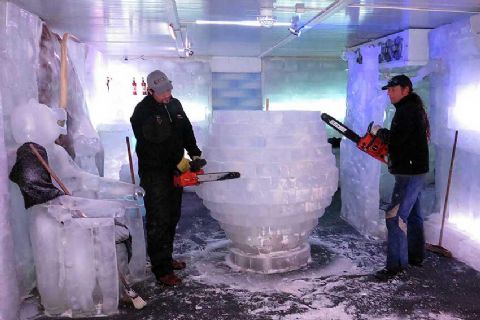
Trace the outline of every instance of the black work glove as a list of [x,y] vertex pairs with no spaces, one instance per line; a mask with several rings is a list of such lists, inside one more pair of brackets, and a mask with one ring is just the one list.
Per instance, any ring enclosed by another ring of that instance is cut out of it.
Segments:
[[378,130],[376,134],[378,138],[380,138],[383,142],[388,144],[389,142],[389,131],[387,129],[383,128],[382,128]]
[[201,157],[195,156],[193,158],[192,156],[192,161],[190,161],[190,170],[194,172],[198,171],[204,167],[207,163],[207,161]]

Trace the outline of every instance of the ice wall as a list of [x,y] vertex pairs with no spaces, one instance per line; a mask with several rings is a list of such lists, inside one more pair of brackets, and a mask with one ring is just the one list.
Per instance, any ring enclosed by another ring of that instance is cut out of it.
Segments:
[[[270,101],[270,110],[295,110],[318,111],[325,112],[342,121],[345,116],[345,108],[346,97],[345,86],[347,82],[347,66],[346,62],[340,59],[326,59],[266,58],[262,59],[263,89],[264,104],[267,97]],[[327,132],[329,136],[340,136],[332,129],[327,126]]]
[[[4,169],[9,172],[16,158],[15,152],[16,146],[11,133],[10,122],[10,114],[14,112],[16,107],[25,103],[31,98],[38,99],[38,90],[36,72],[38,67],[39,43],[42,28],[40,19],[9,2],[1,1],[0,6],[0,49],[0,94],[2,98],[2,106],[3,130],[0,136],[4,136],[8,166]],[[1,183],[7,183],[10,197],[8,214],[14,239],[15,257],[15,265],[18,282],[18,289],[21,296],[27,295],[34,286],[34,270],[28,230],[28,216],[23,205],[23,200],[17,186],[4,178]],[[15,290],[2,285],[0,293],[15,296]],[[6,284],[12,284],[14,277],[3,279]],[[5,309],[15,313],[15,303]],[[8,296],[6,300],[1,299],[0,304],[11,302]],[[1,229],[1,234],[9,234],[8,230]],[[1,252],[1,258],[5,259],[7,253]]]
[[[371,157],[357,148],[354,143],[344,138],[341,143],[340,150],[340,169],[341,175],[340,179],[342,203],[341,216],[363,234],[380,235],[384,234],[385,216],[379,209],[379,196],[380,162]],[[381,86],[378,79],[379,75],[378,59],[379,47],[368,47],[361,50],[362,64],[357,63],[357,55],[352,52],[347,53],[349,73],[347,89],[347,110],[345,120],[345,125],[360,135],[364,135],[369,124],[372,120],[378,124],[383,124],[383,118],[384,110],[387,104],[385,92],[381,90]]]
[[[103,62],[99,53],[85,45],[69,39],[67,45],[68,58],[67,62],[68,84],[68,99],[66,108],[68,113],[68,134],[60,139],[59,143],[64,146],[75,161],[81,168],[91,173],[103,175],[103,149],[98,135],[90,120],[89,109],[99,108],[98,104],[94,106],[92,99],[87,100],[88,92],[92,92],[97,84],[91,70],[96,70],[101,73]],[[36,72],[38,79],[39,102],[52,107],[59,107],[60,99],[60,63],[61,49],[59,36],[51,32],[44,24],[40,44],[41,49],[40,54],[39,68]]]
[[[480,263],[478,259],[480,252],[480,239],[478,231],[480,227],[480,152],[480,118],[478,112],[478,102],[480,98],[480,51],[477,30],[473,30],[469,19],[440,27],[430,32],[430,59],[438,59],[442,62],[443,70],[430,79],[431,85],[431,111],[432,141],[435,147],[436,157],[435,175],[437,196],[439,200],[439,208],[443,208],[444,199],[455,130],[459,131],[457,150],[450,191],[448,207],[448,217],[442,245],[452,251],[453,255],[480,270]],[[427,237],[430,242],[437,243],[439,235],[440,215],[431,216],[427,224]],[[478,21],[480,16],[472,17]]]
[[[211,73],[208,61],[196,60],[164,59],[131,57],[127,59],[118,57],[109,57],[108,71],[104,75],[105,84],[102,90],[98,91],[95,98],[96,106],[90,109],[93,121],[97,127],[106,151],[105,158],[105,176],[117,179],[122,166],[128,167],[128,155],[125,140],[125,135],[130,137],[132,152],[135,157],[135,141],[129,120],[136,105],[143,99],[141,83],[143,77],[145,81],[148,74],[152,71],[158,69],[164,71],[172,81],[173,87],[172,95],[180,100],[186,113],[194,127],[205,127],[211,113]],[[133,89],[132,82],[134,77],[137,84],[137,95],[132,94]],[[107,89],[106,82],[107,76],[111,79]],[[131,181],[127,170],[127,179]],[[201,138],[202,131],[197,138]]]
[[[7,170],[8,166],[4,135],[4,130],[3,117],[0,117],[0,231],[1,235],[0,242],[0,283],[2,283],[0,290],[0,319],[10,320],[14,320],[18,318],[19,304],[19,293],[15,268],[15,260],[13,238],[9,215],[10,210],[8,188],[8,174]],[[5,26],[5,4],[0,1],[0,26]],[[0,90],[0,116],[3,112],[2,96]],[[5,39],[4,29],[0,29],[0,40]],[[0,52],[4,51],[2,44],[0,43]]]
[[318,112],[292,111],[214,111],[204,156],[208,161],[206,172],[238,171],[242,174],[240,179],[204,184],[200,186],[198,193],[213,217],[219,221],[232,243],[227,261],[241,269],[263,273],[280,272],[297,269],[307,264],[310,259],[310,247],[307,241],[310,233],[329,204],[338,184],[338,170],[335,166],[335,160],[327,141],[325,127]]

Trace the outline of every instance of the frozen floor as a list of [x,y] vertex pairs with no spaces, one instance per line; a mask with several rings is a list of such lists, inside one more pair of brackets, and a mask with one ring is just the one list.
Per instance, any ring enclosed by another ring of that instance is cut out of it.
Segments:
[[[328,211],[321,219],[311,238],[312,252],[312,264],[298,271],[273,275],[246,274],[232,271],[224,262],[228,242],[216,221],[212,219],[195,194],[185,193],[182,219],[180,223],[175,246],[177,257],[185,260],[189,266],[178,274],[184,278],[184,285],[173,289],[158,285],[151,279],[135,286],[149,305],[144,309],[139,311],[130,306],[121,306],[119,314],[105,319],[143,319],[147,320],[164,319],[316,319],[480,319],[480,274],[462,263],[429,254],[423,267],[413,267],[397,279],[384,283],[377,282],[370,274],[384,265],[384,247],[380,242],[363,238],[339,218],[340,203],[338,193]],[[40,316],[36,319],[53,319]]]

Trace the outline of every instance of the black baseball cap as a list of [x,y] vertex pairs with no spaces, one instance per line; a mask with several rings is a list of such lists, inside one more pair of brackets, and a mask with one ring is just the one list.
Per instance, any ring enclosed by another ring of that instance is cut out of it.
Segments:
[[411,91],[412,89],[412,83],[410,79],[410,78],[405,75],[401,74],[403,75],[398,75],[391,78],[386,85],[382,87],[382,90],[386,90],[390,87],[393,87],[399,85],[402,87],[409,87]]

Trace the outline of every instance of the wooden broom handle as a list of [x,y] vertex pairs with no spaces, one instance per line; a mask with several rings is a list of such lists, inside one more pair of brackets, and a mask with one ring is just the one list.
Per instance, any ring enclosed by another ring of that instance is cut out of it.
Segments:
[[33,152],[42,165],[59,185],[65,194],[71,196],[71,194],[64,184],[62,182],[58,177],[51,169],[48,164],[47,164],[34,145],[30,143],[29,146],[30,148]]
[[130,141],[128,136],[126,136],[126,141],[128,153],[129,165],[131,178],[132,184],[135,184],[135,178],[133,164],[132,156],[131,152]]
[[440,232],[439,242],[439,246],[441,246],[443,238],[443,232],[446,214],[447,207],[448,203],[450,184],[451,186],[451,180],[454,162],[456,150],[458,134],[458,130],[455,130],[454,142],[452,150],[451,160],[449,170],[448,179],[444,204],[443,209],[442,220]]

